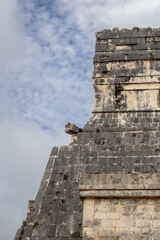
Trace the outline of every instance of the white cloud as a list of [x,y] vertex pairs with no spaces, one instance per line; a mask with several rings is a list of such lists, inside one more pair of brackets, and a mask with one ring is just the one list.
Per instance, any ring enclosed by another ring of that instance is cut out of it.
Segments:
[[1,1],[0,2],[0,53],[1,51],[0,58],[0,70],[3,71],[1,70],[7,71],[9,68],[11,63],[18,57],[21,50],[22,45],[21,38],[23,35],[23,31],[21,23],[21,14],[19,6],[17,0],[3,0]]
[[[160,1],[156,0],[126,0],[78,0],[74,1],[64,0],[50,0],[46,1],[40,0],[35,1],[29,0],[1,0],[0,5],[0,111],[1,150],[0,183],[0,193],[2,196],[0,204],[1,211],[0,224],[3,228],[3,239],[7,240],[15,233],[13,221],[19,226],[26,213],[27,201],[35,196],[51,147],[54,145],[66,143],[69,138],[62,133],[66,122],[70,121],[75,123],[82,127],[90,116],[93,104],[92,71],[93,71],[92,60],[94,54],[95,36],[95,32],[105,28],[109,28],[118,27],[123,28],[135,26],[145,27],[149,26],[158,28],[159,22]],[[10,231],[6,228],[8,221],[12,227]],[[31,177],[28,180],[28,171]]]

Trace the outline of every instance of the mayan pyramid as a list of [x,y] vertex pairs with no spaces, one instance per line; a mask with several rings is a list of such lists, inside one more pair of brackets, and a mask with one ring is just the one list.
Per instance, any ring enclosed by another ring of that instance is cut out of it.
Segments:
[[30,201],[26,219],[15,236],[15,240],[96,240],[160,240],[160,29],[147,28],[143,29],[135,27],[131,30],[125,29],[102,30],[96,34],[96,44],[94,62],[93,84],[94,88],[94,107],[91,117],[82,129],[69,122],[66,126],[66,132],[72,135],[70,145],[53,148],[35,201]]

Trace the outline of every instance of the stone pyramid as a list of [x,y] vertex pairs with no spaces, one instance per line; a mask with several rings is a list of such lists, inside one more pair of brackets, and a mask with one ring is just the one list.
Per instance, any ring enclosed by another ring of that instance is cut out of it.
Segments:
[[26,219],[15,236],[15,240],[95,240],[160,240],[160,234],[160,29],[147,28],[143,29],[135,27],[131,30],[123,29],[104,30],[96,33],[96,49],[94,59],[93,85],[94,89],[94,107],[91,117],[82,129],[69,122],[66,126],[66,132],[72,135],[70,145],[53,148],[35,201],[30,201]]

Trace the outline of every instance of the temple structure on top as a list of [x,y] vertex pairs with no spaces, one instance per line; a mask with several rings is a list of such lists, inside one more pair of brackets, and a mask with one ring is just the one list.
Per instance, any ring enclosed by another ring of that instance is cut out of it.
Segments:
[[91,117],[82,129],[69,122],[66,126],[66,132],[72,135],[70,145],[53,148],[35,201],[30,201],[26,220],[15,236],[15,240],[97,240],[160,240],[160,234],[160,28],[155,29],[147,28],[143,29],[135,27],[131,30],[125,29],[102,30],[96,34],[96,44],[94,62],[93,84],[94,88],[94,105]]

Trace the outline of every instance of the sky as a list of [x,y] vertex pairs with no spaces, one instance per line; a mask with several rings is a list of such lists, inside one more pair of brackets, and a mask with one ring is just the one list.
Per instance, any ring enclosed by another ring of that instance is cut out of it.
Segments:
[[160,27],[160,0],[154,0],[68,0],[1,0],[0,3],[0,240],[9,240],[14,239],[14,235],[26,217],[28,200],[35,199],[52,147],[60,145],[68,145],[71,136],[64,133],[66,122],[72,122],[82,128],[90,116],[93,106],[93,89],[92,82],[93,60],[95,45],[95,33],[103,29],[112,29],[113,27],[126,28],[131,28],[135,26],[142,27]]

